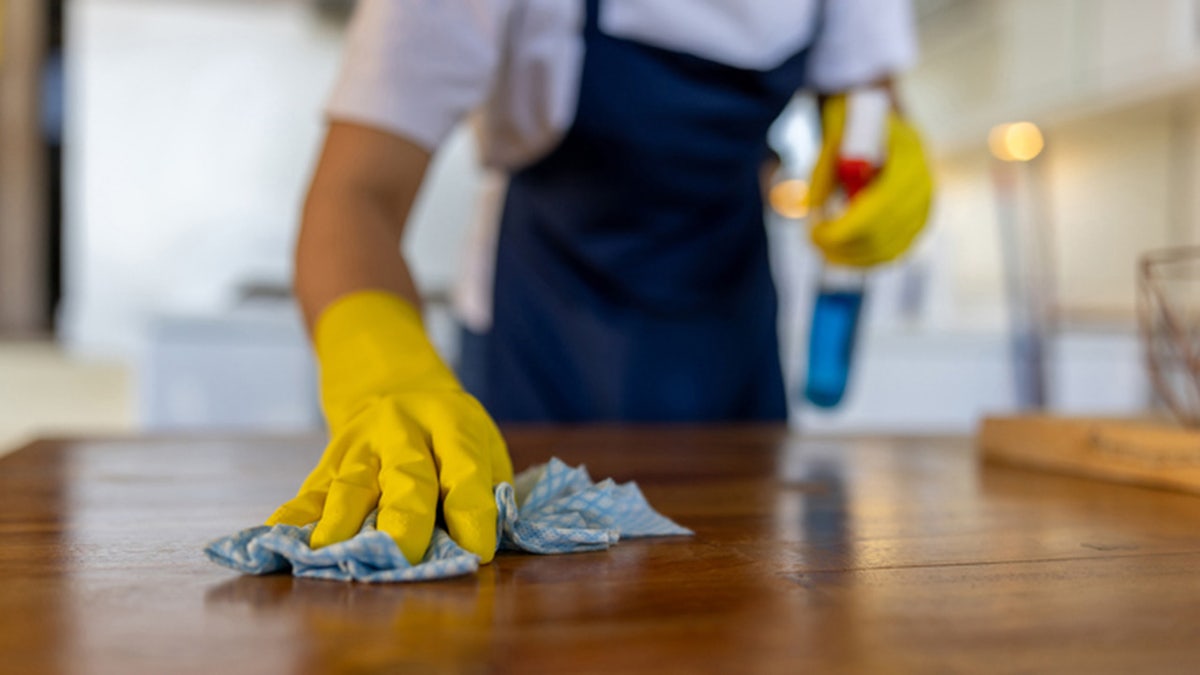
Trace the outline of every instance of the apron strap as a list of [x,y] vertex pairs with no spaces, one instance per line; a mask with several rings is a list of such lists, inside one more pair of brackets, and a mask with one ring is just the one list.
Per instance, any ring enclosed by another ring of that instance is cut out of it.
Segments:
[[585,13],[584,36],[590,36],[600,34],[599,17],[599,10],[600,0],[585,0],[586,9]]

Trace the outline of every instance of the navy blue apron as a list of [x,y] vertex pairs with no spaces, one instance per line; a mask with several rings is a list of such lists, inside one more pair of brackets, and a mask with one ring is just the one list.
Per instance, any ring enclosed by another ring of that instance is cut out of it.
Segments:
[[777,339],[777,298],[770,272],[761,198],[760,171],[768,155],[766,131],[804,80],[807,48],[769,71],[744,69],[603,34],[598,27],[599,0],[587,0],[584,58],[576,118],[556,150],[511,176],[501,219],[495,272],[493,325],[487,334],[464,333],[461,373],[464,384],[500,421],[712,421],[785,419],[786,406]]

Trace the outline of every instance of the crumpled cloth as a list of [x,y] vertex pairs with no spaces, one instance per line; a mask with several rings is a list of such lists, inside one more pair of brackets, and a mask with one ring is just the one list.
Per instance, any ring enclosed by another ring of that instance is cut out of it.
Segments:
[[[610,478],[595,484],[583,466],[572,468],[555,458],[545,465],[534,467],[514,478],[514,486],[504,482],[494,489],[498,510],[497,535],[498,549],[550,554],[603,550],[617,543],[622,538],[694,534],[652,509],[635,483],[616,484]],[[367,582],[398,582],[440,579],[473,573],[479,569],[479,557],[460,548],[441,527],[435,529],[430,546],[420,564],[411,565],[390,536],[375,529],[376,513],[370,514],[357,536],[315,551],[307,545],[315,523],[300,527],[285,525],[252,527],[209,543],[204,551],[213,562],[247,574],[257,575],[288,571],[298,577]]]

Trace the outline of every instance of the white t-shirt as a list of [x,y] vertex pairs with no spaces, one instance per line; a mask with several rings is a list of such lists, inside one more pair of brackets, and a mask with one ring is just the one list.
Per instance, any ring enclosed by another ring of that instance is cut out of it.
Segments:
[[[494,171],[476,224],[465,253],[461,283],[456,291],[456,305],[463,320],[476,331],[490,326],[491,279],[498,213],[508,172],[531,164],[552,150],[573,122],[583,59],[584,0],[361,0],[353,20],[341,73],[327,107],[329,119],[358,123],[392,132],[433,151],[459,122],[473,112],[483,163]],[[745,68],[769,70],[808,45],[812,47],[806,86],[817,91],[838,91],[906,69],[915,60],[916,40],[910,0],[600,0],[600,29],[606,34]]]
[[[477,111],[482,160],[490,167],[511,170],[533,162],[553,148],[573,120],[583,56],[584,0],[362,0],[354,18],[341,74],[326,111],[331,119],[356,122],[394,132],[432,151],[466,114]],[[768,69],[811,43],[813,48],[807,86],[829,92],[860,84],[907,68],[915,58],[915,35],[910,0],[601,0],[600,28],[606,34],[687,53],[744,68]]]

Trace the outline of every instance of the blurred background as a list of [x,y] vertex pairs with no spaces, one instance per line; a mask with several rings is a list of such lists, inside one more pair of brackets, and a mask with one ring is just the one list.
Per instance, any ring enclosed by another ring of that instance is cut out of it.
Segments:
[[[302,430],[320,427],[312,361],[288,293],[291,247],[323,124],[321,109],[336,74],[352,0],[0,0],[0,452],[33,434],[143,430]],[[1136,260],[1144,250],[1200,243],[1200,0],[918,0],[921,63],[902,79],[903,105],[925,132],[940,186],[930,228],[913,256],[874,275],[850,392],[835,412],[812,410],[799,397],[816,265],[804,233],[803,182],[816,154],[814,104],[800,96],[771,132],[783,165],[772,179],[768,220],[783,305],[781,328],[796,427],[823,433],[970,433],[982,414],[1043,408],[1067,414],[1138,416],[1155,406],[1139,346],[1136,316]],[[427,300],[437,346],[452,360],[457,346],[448,307],[474,198],[482,186],[470,130],[463,127],[439,154],[404,244]]]

